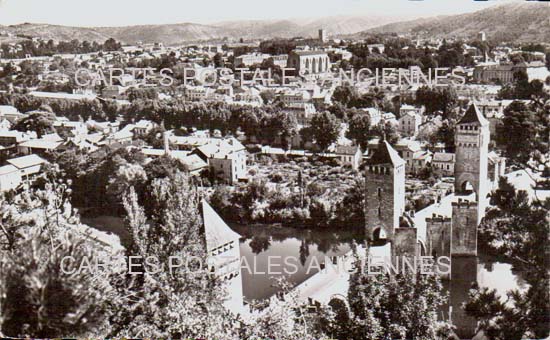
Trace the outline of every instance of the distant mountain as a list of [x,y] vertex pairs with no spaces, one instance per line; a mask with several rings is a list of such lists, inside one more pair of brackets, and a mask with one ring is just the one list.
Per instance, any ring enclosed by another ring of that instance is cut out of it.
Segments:
[[300,37],[317,37],[319,28],[325,29],[329,36],[337,36],[353,34],[373,27],[400,20],[396,17],[366,16],[361,17],[339,16],[311,19],[268,20],[246,21],[237,21],[221,22],[213,25],[219,27],[223,27],[244,38],[272,38],[279,37],[283,38]]
[[237,39],[241,38],[250,39],[272,38],[279,37],[284,38],[299,37],[316,37],[320,28],[325,29],[329,36],[345,35],[359,32],[366,29],[398,20],[394,17],[354,17],[336,16],[318,19],[261,20],[230,21],[209,25],[190,23],[117,27],[76,27],[29,23],[7,26],[0,26],[0,31],[9,32],[19,36],[35,37],[47,40],[65,41],[74,39],[103,42],[111,37],[126,44],[132,44],[140,41],[145,43],[160,42],[167,44],[176,44],[185,42],[228,38]]
[[216,39],[220,39],[227,36],[230,36],[232,32],[229,32],[224,28],[191,23],[184,23],[180,24],[152,25],[117,27],[94,28],[105,35],[112,37],[119,41],[130,44],[140,41],[146,43],[161,42],[168,45],[181,43],[187,41],[192,41]]
[[63,26],[44,24],[38,24],[26,23],[24,24],[6,26],[2,27],[2,30],[19,36],[35,37],[47,40],[52,39],[58,41],[69,41],[73,39],[103,42],[110,37],[92,28],[76,27]]
[[222,38],[227,35],[226,30],[222,28],[204,25],[189,23],[162,25],[150,25],[118,27],[92,27],[94,28],[62,26],[45,24],[36,24],[24,23],[26,24],[15,25],[4,27],[3,30],[20,36],[35,37],[47,40],[52,39],[58,41],[67,41],[73,39],[102,42],[112,37],[119,41],[130,44],[140,41],[145,43],[160,42],[167,44],[174,44],[186,41],[191,41]]
[[263,38],[286,37],[292,37],[300,35],[301,27],[291,20],[246,20],[244,21],[230,21],[213,24],[217,27],[221,27],[230,32],[233,38]]
[[0,27],[0,32],[9,32],[21,36],[58,40],[70,40],[74,39],[103,42],[111,37],[126,44],[131,44],[141,41],[145,43],[161,42],[169,45],[195,41],[216,40],[224,38],[239,39],[261,39],[279,37],[283,38],[300,37],[316,37],[320,28],[324,28],[329,36],[348,36],[359,38],[375,33],[413,33],[431,37],[474,37],[479,31],[484,31],[489,39],[500,41],[537,42],[550,42],[550,3],[536,2],[509,3],[495,6],[480,11],[458,15],[423,18],[410,21],[398,21],[397,17],[383,16],[338,16],[315,19],[261,20],[249,20],[229,21],[206,25],[190,23],[117,27],[74,27],[43,24],[24,24]]
[[370,29],[354,36],[359,37],[374,33],[410,33],[421,34],[431,37],[462,37],[471,38],[481,31],[485,32],[488,39],[498,41],[537,42],[545,42],[550,43],[550,3],[524,1],[504,4],[491,7],[475,12],[458,15],[424,18],[403,22],[393,23]]

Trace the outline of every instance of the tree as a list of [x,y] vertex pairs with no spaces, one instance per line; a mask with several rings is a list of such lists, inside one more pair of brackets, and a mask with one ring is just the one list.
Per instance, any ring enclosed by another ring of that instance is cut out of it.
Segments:
[[341,127],[340,122],[335,116],[328,112],[324,112],[315,115],[312,117],[310,127],[312,136],[321,150],[326,150],[326,148],[336,141],[339,136]]
[[379,138],[383,138],[389,142],[391,144],[396,144],[399,139],[399,135],[395,126],[391,123],[386,121],[387,122],[381,122],[372,129],[372,136],[376,136]]
[[36,132],[38,138],[41,138],[43,135],[55,132],[54,131],[53,124],[55,120],[55,116],[53,113],[45,111],[31,113],[21,119],[15,124],[14,129],[20,131],[25,132],[32,131]]
[[499,91],[498,96],[503,99],[530,99],[533,97],[544,98],[548,98],[548,96],[544,90],[544,83],[536,78],[530,82],[527,73],[524,69],[520,69],[514,73],[514,82],[510,85],[505,86]]
[[504,116],[501,123],[497,125],[497,131],[495,140],[498,146],[502,148],[506,156],[513,162],[521,164],[527,164],[536,148],[538,139],[545,137],[539,135],[539,131],[544,127],[537,124],[537,115],[532,111],[523,102],[515,101],[504,110]]
[[114,39],[112,38],[108,38],[103,45],[103,49],[106,51],[117,51],[121,49],[121,44]]
[[496,207],[489,210],[480,227],[479,243],[491,253],[504,257],[507,261],[522,267],[523,276],[529,287],[523,292],[515,290],[507,292],[507,300],[503,300],[494,290],[482,289],[478,287],[471,292],[470,298],[465,307],[466,312],[480,321],[480,327],[490,340],[533,338],[547,338],[550,334],[550,293],[548,289],[550,282],[550,274],[548,270],[548,260],[550,256],[550,251],[546,245],[550,235],[550,198],[543,202],[534,199],[530,204],[528,194],[524,191],[518,191],[505,180],[501,180],[495,198]]
[[251,321],[244,324],[240,334],[240,339],[270,339],[293,340],[311,340],[323,338],[320,332],[320,327],[317,316],[308,312],[307,307],[304,302],[299,300],[298,292],[288,282],[283,279],[278,279],[274,284],[280,289],[278,294],[270,299],[268,303],[263,305],[260,304],[254,305]]
[[445,151],[447,152],[454,153],[455,149],[455,142],[456,120],[454,119],[445,119],[441,124],[441,125],[434,134],[429,137],[430,144],[435,146],[438,143],[443,143],[445,146]]
[[344,86],[340,86],[336,87],[334,91],[332,96],[332,100],[345,106],[349,107],[353,106],[360,96],[354,86],[346,85]]
[[265,117],[263,124],[265,128],[265,139],[266,137],[271,144],[277,139],[279,139],[281,144],[284,148],[288,148],[288,139],[292,137],[297,134],[297,121],[296,116],[292,113],[279,110],[269,117]]
[[260,96],[265,104],[270,104],[276,99],[276,95],[275,91],[271,90],[265,90],[260,93]]
[[451,112],[452,109],[455,108],[458,103],[458,97],[454,88],[448,87],[443,88],[439,87],[435,88],[431,88],[427,86],[421,86],[416,92],[416,97],[415,104],[419,106],[425,106],[427,113],[432,114],[440,110],[443,114],[443,118],[447,118]]
[[220,53],[216,53],[213,58],[214,66],[217,68],[223,67],[224,66],[223,59],[223,55]]
[[[225,292],[218,278],[207,268],[197,267],[207,263],[206,246],[199,209],[198,193],[184,173],[177,173],[171,178],[154,180],[151,187],[154,210],[149,217],[140,205],[136,194],[132,188],[124,199],[124,204],[127,214],[127,221],[132,240],[131,246],[127,250],[127,255],[141,256],[141,258],[153,257],[161,263],[167,263],[172,256],[180,259],[199,258],[178,271],[162,270],[154,274],[145,270],[142,279],[131,277],[120,283],[121,289],[127,298],[118,302],[121,306],[113,318],[116,326],[112,333],[116,337],[134,337],[144,335],[158,337],[192,338],[197,337],[230,339],[235,336],[235,320],[223,306]],[[140,297],[136,299],[131,296]]]
[[94,263],[98,257],[107,255],[97,243],[79,233],[80,223],[67,199],[70,190],[65,184],[49,177],[44,188],[21,193],[10,198],[4,197],[1,204],[3,210],[8,203],[11,218],[7,219],[5,214],[2,223],[2,230],[13,232],[7,247],[0,248],[0,334],[13,337],[53,338],[71,335],[77,337],[105,337],[109,329],[110,303],[116,301],[116,294],[109,280],[110,268],[100,273],[91,273],[85,270],[69,273],[71,269],[62,270],[63,258],[72,257],[76,267],[86,259]]
[[353,139],[356,143],[360,145],[365,149],[371,137],[370,124],[370,119],[368,115],[364,114],[355,114],[351,119],[349,123],[349,127],[347,133],[347,137]]
[[449,335],[450,325],[437,321],[437,310],[445,301],[442,291],[442,286],[437,276],[433,275],[424,275],[405,272],[397,274],[392,278],[384,274],[366,273],[359,260],[356,272],[352,274],[347,299],[347,305],[334,298],[329,304],[331,308],[324,312],[321,321],[324,333],[339,340],[348,339],[358,340],[367,339],[434,339]]

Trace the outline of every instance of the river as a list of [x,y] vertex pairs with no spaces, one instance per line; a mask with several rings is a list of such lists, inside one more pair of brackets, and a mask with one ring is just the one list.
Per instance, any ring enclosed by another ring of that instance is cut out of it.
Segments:
[[[364,231],[334,230],[309,230],[269,225],[240,225],[232,224],[231,228],[242,236],[240,243],[241,255],[252,270],[241,268],[245,301],[267,299],[278,291],[274,284],[277,277],[285,276],[292,284],[300,284],[318,271],[315,264],[324,262],[326,257],[345,255],[351,248],[353,242],[359,243],[364,241]],[[523,290],[527,288],[525,283],[510,264],[501,262],[490,256],[481,253],[477,256],[457,257],[452,258],[451,281],[444,281],[444,287],[449,296],[449,304],[440,308],[441,317],[446,319],[450,317],[457,328],[455,333],[462,338],[471,338],[476,321],[467,317],[461,309],[461,305],[467,300],[469,291],[475,281],[479,286],[495,289],[502,297],[506,298],[506,292],[513,289]],[[104,216],[96,218],[82,218],[83,222],[100,230],[112,232],[119,235],[124,243],[128,236],[121,219]],[[273,263],[281,263],[281,268],[290,268],[293,274],[284,274],[282,270],[272,270],[279,273],[267,274],[269,257],[281,260],[271,261],[273,269]],[[292,266],[286,266],[283,262],[283,258],[293,258]]]

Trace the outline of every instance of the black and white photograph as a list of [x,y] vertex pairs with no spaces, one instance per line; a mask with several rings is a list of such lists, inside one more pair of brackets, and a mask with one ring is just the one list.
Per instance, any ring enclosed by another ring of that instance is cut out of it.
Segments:
[[501,340],[550,339],[550,1],[522,0],[153,0],[0,0],[0,339],[329,340]]

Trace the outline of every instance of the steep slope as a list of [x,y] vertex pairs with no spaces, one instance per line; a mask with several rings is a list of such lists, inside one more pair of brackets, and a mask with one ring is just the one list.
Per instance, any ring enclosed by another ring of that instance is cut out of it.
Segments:
[[496,41],[541,42],[550,42],[550,3],[536,2],[519,2],[499,5],[472,13],[458,15],[427,18],[385,25],[362,32],[356,36],[364,36],[370,33],[386,33],[390,32],[423,34],[427,36],[444,37],[474,37],[479,31],[484,31],[488,38]]
[[4,30],[19,36],[36,37],[46,40],[52,39],[58,41],[68,41],[73,39],[102,42],[109,38],[109,36],[97,31],[93,28],[77,27],[63,26],[44,24],[36,24],[26,23],[18,25],[6,26],[5,25]]
[[229,32],[225,29],[217,27],[190,23],[183,23],[181,24],[157,25],[127,26],[128,27],[115,27],[95,28],[99,31],[120,41],[130,44],[140,41],[145,43],[162,42],[165,44],[174,44],[181,43],[185,41],[192,41],[223,38],[225,36],[232,36],[233,32]]

